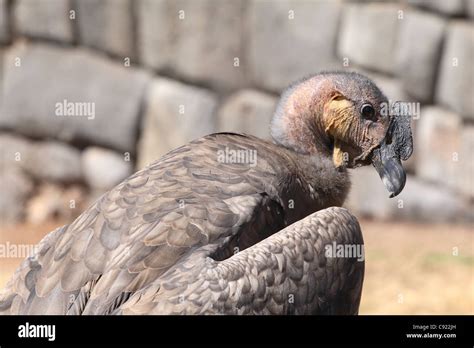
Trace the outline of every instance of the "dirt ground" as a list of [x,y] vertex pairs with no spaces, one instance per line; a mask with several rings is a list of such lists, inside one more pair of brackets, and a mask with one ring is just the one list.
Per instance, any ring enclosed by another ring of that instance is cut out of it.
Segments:
[[[474,233],[473,226],[459,225],[436,225],[411,223],[379,222],[364,220],[361,224],[365,240],[366,272],[360,314],[474,314]],[[45,234],[61,224],[61,222],[51,222],[39,226],[26,224],[0,229],[0,243],[37,243]],[[21,258],[2,258],[0,262],[0,288],[2,288],[20,262]]]

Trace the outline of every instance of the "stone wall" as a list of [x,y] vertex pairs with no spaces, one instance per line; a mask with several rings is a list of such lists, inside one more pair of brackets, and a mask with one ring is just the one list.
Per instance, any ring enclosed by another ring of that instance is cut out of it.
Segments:
[[474,151],[474,0],[339,1],[335,0],[232,0],[0,0],[0,112],[0,219],[7,223],[22,221],[40,222],[54,215],[69,218],[80,212],[91,200],[136,170],[183,143],[214,131],[241,131],[269,139],[268,125],[280,91],[293,81],[321,70],[356,70],[371,76],[390,99],[421,102],[421,116],[413,121],[415,154],[406,164],[410,173],[405,191],[391,201],[372,167],[353,171],[353,188],[347,204],[357,215],[380,218],[449,221],[472,221]]

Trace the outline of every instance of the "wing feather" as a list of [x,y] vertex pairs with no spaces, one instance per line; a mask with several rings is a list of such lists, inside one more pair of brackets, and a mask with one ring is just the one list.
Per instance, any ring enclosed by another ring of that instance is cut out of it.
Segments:
[[[234,213],[224,200],[243,194],[258,194],[259,190],[249,183],[244,174],[252,169],[244,166],[220,164],[215,160],[220,138],[211,137],[206,140],[199,140],[172,151],[157,162],[132,176],[104,195],[70,225],[61,228],[42,243],[48,245],[30,260],[26,260],[0,296],[0,311],[7,313],[44,313],[45,306],[40,303],[48,303],[48,313],[64,314],[70,309],[99,313],[104,312],[115,303],[115,298],[125,291],[135,291],[151,282],[175,264],[194,248],[218,241],[223,237],[237,232],[246,219],[241,218],[242,212]],[[71,296],[82,302],[77,305],[69,303]],[[250,205],[246,212],[251,214],[254,210]],[[233,138],[227,135],[226,143]]]
[[[228,259],[219,262],[208,258],[194,266],[200,270],[177,268],[162,276],[159,282],[160,286],[144,290],[132,296],[130,300],[121,306],[120,311],[126,314],[161,313],[176,314],[180,313],[199,314],[357,314],[361,294],[364,269],[364,261],[358,261],[356,255],[334,258],[325,255],[325,245],[364,245],[358,221],[346,209],[333,207],[315,213],[297,222],[251,247],[240,252]],[[183,298],[179,303],[178,297]]]

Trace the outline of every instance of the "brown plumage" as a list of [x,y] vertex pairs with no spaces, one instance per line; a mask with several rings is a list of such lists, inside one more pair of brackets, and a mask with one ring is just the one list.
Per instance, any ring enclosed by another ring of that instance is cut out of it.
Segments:
[[[354,74],[333,73],[316,75],[289,88],[283,95],[272,124],[273,143],[247,135],[227,133],[212,134],[176,149],[132,176],[104,195],[72,223],[57,229],[44,238],[36,255],[24,261],[0,296],[0,312],[16,314],[215,314],[357,314],[363,281],[364,263],[356,257],[326,257],[324,250],[326,245],[362,245],[363,241],[357,219],[341,207],[350,187],[347,168],[369,163],[372,157],[384,164],[384,140],[391,123],[390,118],[381,116],[377,105],[386,100],[377,87],[364,77]],[[370,101],[377,113],[375,121],[364,120],[358,113],[361,100]],[[238,153],[256,155],[255,161],[239,162]],[[398,134],[392,134],[391,143],[400,147]],[[397,180],[385,173],[385,180],[396,184]]]

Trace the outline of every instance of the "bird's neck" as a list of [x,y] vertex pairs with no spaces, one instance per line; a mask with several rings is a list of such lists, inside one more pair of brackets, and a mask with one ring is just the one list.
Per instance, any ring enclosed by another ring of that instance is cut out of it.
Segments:
[[318,154],[302,154],[287,148],[279,153],[284,154],[286,158],[285,162],[289,164],[289,176],[284,180],[285,184],[281,186],[282,191],[280,194],[284,201],[294,202],[295,211],[290,220],[295,221],[304,217],[316,211],[333,206],[342,206],[346,198],[350,188],[350,179],[346,168],[336,168],[331,157]]
[[272,119],[271,128],[271,134],[275,142],[284,147],[292,150],[299,154],[320,156],[332,158],[333,152],[333,141],[326,132],[325,128],[323,115],[325,106],[323,101],[327,99],[327,88],[323,88],[319,85],[317,80],[314,81],[310,80],[284,92],[282,96]]
[[341,206],[347,196],[350,186],[348,174],[345,168],[336,166],[333,160],[334,143],[326,131],[324,115],[327,101],[331,98],[333,87],[329,80],[318,77],[313,77],[287,89],[282,95],[272,120],[271,127],[271,134],[276,144],[286,149],[295,164],[295,176],[300,178],[293,183],[295,191],[302,189],[305,209],[311,212],[333,206]]

